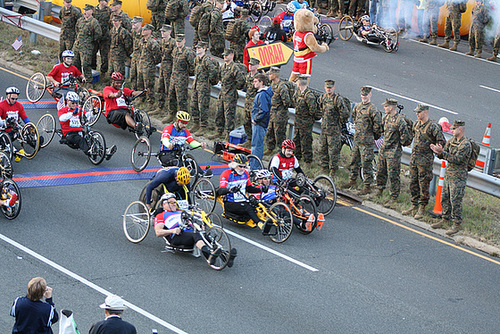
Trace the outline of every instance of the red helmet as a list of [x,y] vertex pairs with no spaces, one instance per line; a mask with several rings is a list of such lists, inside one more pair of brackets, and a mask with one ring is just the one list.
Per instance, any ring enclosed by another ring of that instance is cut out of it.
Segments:
[[123,75],[119,72],[113,72],[111,76],[111,79],[117,81],[124,81],[124,79]]
[[294,150],[296,149],[296,145],[295,144],[292,140],[288,139],[284,140],[281,146],[283,148]]

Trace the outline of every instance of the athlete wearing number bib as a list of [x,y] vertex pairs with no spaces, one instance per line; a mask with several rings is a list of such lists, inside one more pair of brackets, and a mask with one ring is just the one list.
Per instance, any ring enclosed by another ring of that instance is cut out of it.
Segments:
[[121,96],[114,98],[110,97],[110,93],[112,96],[120,90],[110,86],[106,86],[103,91],[103,95],[105,103],[105,115],[109,123],[116,125],[122,128],[122,129],[126,129],[128,126],[125,120],[126,114],[130,114],[128,107],[125,100],[125,95],[131,97],[134,91],[128,88],[124,87],[122,90],[123,94]]
[[80,119],[81,119],[82,111],[79,107],[75,107],[71,108],[67,106],[62,108],[58,112],[59,119],[63,133],[63,137],[68,143],[78,147],[84,152],[88,152],[89,148],[87,142],[83,137],[83,130],[82,125]]

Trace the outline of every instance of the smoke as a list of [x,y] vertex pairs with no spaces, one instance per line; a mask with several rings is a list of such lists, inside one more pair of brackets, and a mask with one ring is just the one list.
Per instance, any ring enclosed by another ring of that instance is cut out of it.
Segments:
[[489,40],[496,38],[495,36],[500,34],[500,0],[490,0],[489,3],[485,1],[485,7],[487,8],[490,15],[490,22],[485,30],[485,39],[487,44]]

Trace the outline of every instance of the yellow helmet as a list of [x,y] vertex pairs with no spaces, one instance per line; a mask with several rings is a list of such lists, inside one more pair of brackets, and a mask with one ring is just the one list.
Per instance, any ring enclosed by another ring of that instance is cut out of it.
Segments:
[[190,182],[191,176],[189,170],[185,167],[180,167],[178,171],[177,172],[177,181],[184,185],[186,185]]
[[188,113],[184,111],[179,111],[176,113],[176,117],[178,121],[179,120],[186,123],[190,121],[190,117],[189,113]]

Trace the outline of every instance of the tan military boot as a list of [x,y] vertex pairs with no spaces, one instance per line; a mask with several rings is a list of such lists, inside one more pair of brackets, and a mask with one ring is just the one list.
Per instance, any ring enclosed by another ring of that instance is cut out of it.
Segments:
[[196,130],[195,136],[202,136],[206,137],[206,136],[208,129],[206,126],[201,125],[197,131]]
[[341,185],[341,188],[345,189],[352,188],[356,188],[357,183],[356,180],[352,180],[352,178],[350,181]]
[[390,208],[393,204],[397,202],[397,198],[393,197],[392,197],[387,201],[385,202],[383,206],[387,208]]
[[438,44],[438,47],[445,48],[449,48],[449,41],[445,41],[444,43],[440,44]]
[[379,188],[378,188],[374,194],[373,198],[382,196],[383,192],[383,189]]
[[440,220],[435,223],[431,224],[431,228],[435,229],[439,229],[444,227],[444,226],[448,225],[449,221],[450,220],[443,217],[441,217]]
[[215,139],[222,140],[224,136],[223,132],[217,132],[213,134],[209,136],[208,135],[208,139],[213,140]]
[[474,55],[474,49],[470,48],[468,52],[467,52],[464,54],[470,56]]
[[445,232],[446,235],[451,236],[459,232],[462,228],[460,224],[456,223],[454,223],[452,227]]
[[482,50],[480,49],[479,49],[475,52],[477,53],[473,56],[476,58],[481,58],[482,54]]
[[451,46],[449,50],[453,51],[457,51],[458,45],[458,43],[454,42],[453,46],[452,47]]
[[428,39],[426,38],[428,37],[425,37],[421,38],[417,41],[424,43],[429,43]]
[[334,10],[330,9],[329,10],[326,15],[326,16],[331,17],[337,16],[336,15],[336,14]]
[[426,214],[425,209],[425,205],[420,205],[417,212],[414,216],[415,219],[420,219],[424,218],[425,214]]
[[336,170],[332,169],[329,171],[329,176],[332,180],[333,181],[335,180]]
[[403,211],[402,212],[403,215],[409,215],[414,216],[416,213],[418,209],[418,205],[416,205],[412,204],[411,208],[408,209]]
[[431,41],[428,43],[431,45],[437,45],[437,37],[432,37]]
[[487,58],[488,61],[496,61],[497,60],[497,56],[495,54],[491,57]]
[[362,195],[366,195],[370,193],[371,193],[371,185],[367,184],[365,184],[359,194]]

